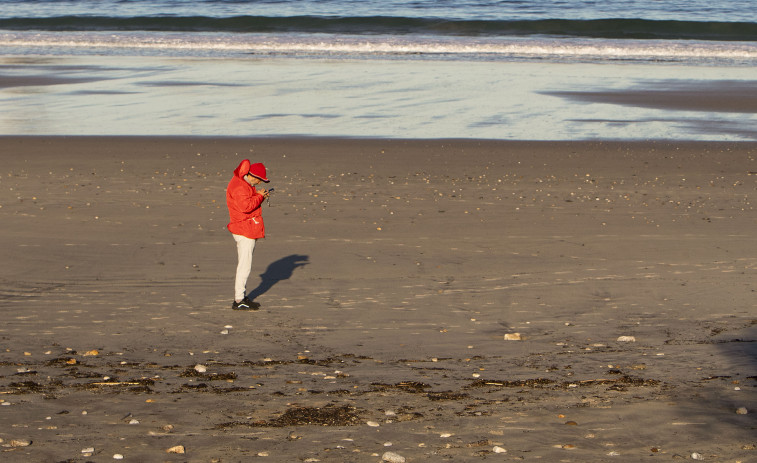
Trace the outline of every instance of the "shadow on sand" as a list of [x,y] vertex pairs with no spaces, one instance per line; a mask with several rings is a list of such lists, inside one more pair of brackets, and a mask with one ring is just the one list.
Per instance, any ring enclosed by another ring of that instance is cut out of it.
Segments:
[[248,297],[253,300],[258,297],[264,294],[274,286],[277,282],[291,278],[295,269],[304,266],[308,264],[309,257],[305,255],[300,255],[294,254],[273,262],[269,265],[264,273],[260,275],[261,279],[260,284],[249,293]]

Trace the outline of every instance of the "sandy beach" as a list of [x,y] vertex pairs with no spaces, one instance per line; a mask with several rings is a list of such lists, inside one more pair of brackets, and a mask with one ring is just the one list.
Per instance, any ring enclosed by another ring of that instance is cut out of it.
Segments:
[[[757,252],[755,199],[757,143],[661,142],[540,142],[275,138],[1,137],[0,146],[0,311],[0,460],[12,462],[104,461],[229,462],[527,461],[576,462],[697,460],[744,463],[757,460]],[[231,311],[236,250],[228,230],[224,191],[235,167],[244,158],[265,163],[275,192],[263,211],[268,236],[256,248],[249,290],[262,309],[252,312]]]

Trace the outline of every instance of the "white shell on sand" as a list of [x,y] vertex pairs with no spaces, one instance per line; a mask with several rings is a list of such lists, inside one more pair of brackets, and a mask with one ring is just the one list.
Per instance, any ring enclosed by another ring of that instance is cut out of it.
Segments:
[[520,333],[508,333],[504,335],[504,340],[514,341],[518,341],[522,340],[522,337]]
[[371,427],[378,427],[381,425],[377,422],[373,421],[367,421],[366,424]]
[[740,415],[744,415],[748,414],[748,411],[746,407],[739,407],[736,411],[736,413]]
[[496,453],[507,453],[507,451],[506,449],[499,446],[494,446],[493,448],[493,452]]
[[633,336],[621,336],[617,338],[618,343],[619,342],[636,342],[636,338]]
[[700,454],[695,452],[691,454],[691,458],[694,460],[704,460],[704,457]]
[[199,373],[204,373],[207,371],[207,367],[203,365],[199,364],[197,364],[196,366],[195,364],[194,370]]

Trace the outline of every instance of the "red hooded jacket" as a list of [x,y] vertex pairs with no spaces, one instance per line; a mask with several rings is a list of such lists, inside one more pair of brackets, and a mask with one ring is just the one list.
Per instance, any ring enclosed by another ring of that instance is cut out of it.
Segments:
[[265,238],[265,230],[261,212],[261,206],[264,200],[264,196],[258,193],[255,188],[242,178],[249,173],[251,162],[245,158],[235,170],[234,175],[228,185],[226,192],[227,205],[231,222],[226,226],[231,233],[244,236],[252,239]]

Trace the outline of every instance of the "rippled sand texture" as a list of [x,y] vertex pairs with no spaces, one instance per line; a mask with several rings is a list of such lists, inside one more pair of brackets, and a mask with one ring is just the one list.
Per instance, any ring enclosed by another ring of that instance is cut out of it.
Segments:
[[[757,244],[754,237],[757,148],[754,144],[570,143],[292,139],[3,138],[0,143],[0,308],[5,322],[0,326],[0,449],[4,461],[111,460],[115,454],[132,461],[240,461],[263,455],[274,461],[378,461],[389,451],[409,461],[479,461],[483,458],[589,462],[703,457],[706,461],[748,461],[755,458],[755,365]],[[269,236],[257,246],[249,289],[262,308],[255,312],[231,311],[236,250],[226,225],[224,190],[234,167],[245,157],[266,163],[275,193],[263,212]]]

